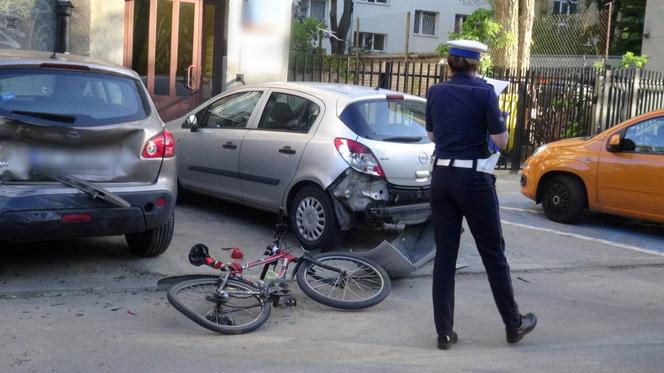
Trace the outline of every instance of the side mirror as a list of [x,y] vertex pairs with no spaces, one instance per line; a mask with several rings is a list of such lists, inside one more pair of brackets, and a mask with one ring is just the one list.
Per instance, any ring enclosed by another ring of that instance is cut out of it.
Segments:
[[198,117],[194,114],[192,114],[188,116],[183,125],[184,128],[188,128],[193,132],[197,131],[199,128],[198,121]]
[[608,151],[615,152],[620,151],[622,148],[622,139],[620,134],[615,134],[610,137],[607,148]]

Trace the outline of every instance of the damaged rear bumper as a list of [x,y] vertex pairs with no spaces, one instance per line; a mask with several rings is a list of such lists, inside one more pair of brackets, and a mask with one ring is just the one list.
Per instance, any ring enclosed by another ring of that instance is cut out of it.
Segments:
[[367,214],[370,218],[386,222],[397,224],[414,225],[426,222],[431,217],[431,211],[430,202],[408,205],[373,207],[370,206],[367,210]]
[[[430,186],[414,187],[401,187],[389,184],[385,179],[374,177],[349,169],[334,183],[330,186],[329,190],[333,198],[340,226],[343,230],[347,230],[358,224],[365,223],[369,225],[379,226],[384,223],[412,225],[426,222],[431,217],[430,200]],[[358,222],[361,218],[366,221]]]

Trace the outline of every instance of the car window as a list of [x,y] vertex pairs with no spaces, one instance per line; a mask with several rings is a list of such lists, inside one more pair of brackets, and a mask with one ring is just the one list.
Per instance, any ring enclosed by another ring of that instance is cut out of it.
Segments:
[[238,93],[223,97],[209,106],[202,128],[246,128],[249,120],[262,94],[260,91],[253,91]]
[[429,142],[425,127],[425,112],[426,106],[424,102],[407,100],[372,100],[358,102],[351,104],[342,112],[340,119],[352,130],[360,136],[374,140],[386,140],[398,142],[418,142],[422,143]]
[[58,121],[58,117],[63,121],[81,126],[91,126],[112,124],[143,119],[151,112],[140,81],[118,76],[93,72],[31,68],[0,68],[0,115],[10,117],[29,117],[33,120],[40,120],[47,124]]
[[641,153],[664,153],[664,117],[659,117],[635,124],[628,128],[625,134],[623,142],[623,146],[625,150],[638,152]]
[[319,115],[320,113],[320,107],[315,103],[302,97],[278,92],[273,92],[270,97],[261,118],[258,128],[268,130],[297,132],[302,133],[307,133]]

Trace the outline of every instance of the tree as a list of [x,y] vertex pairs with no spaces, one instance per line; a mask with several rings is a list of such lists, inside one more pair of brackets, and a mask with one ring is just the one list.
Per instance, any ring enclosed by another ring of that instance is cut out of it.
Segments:
[[517,67],[520,70],[527,69],[530,64],[530,59],[532,40],[532,33],[534,18],[535,4],[535,0],[520,0],[519,5],[518,44]]
[[340,19],[338,20],[337,14],[338,10],[338,4],[337,0],[331,0],[330,21],[330,25],[331,31],[335,34],[338,39],[334,38],[330,38],[332,54],[343,54],[345,49],[345,41],[347,38],[352,22],[353,4],[353,0],[343,0],[343,11]]
[[324,23],[318,19],[310,18],[305,18],[301,20],[292,19],[291,28],[291,36],[290,45],[291,51],[301,54],[312,54],[316,48],[316,44],[318,41],[319,29],[324,29],[325,27]]
[[[449,34],[449,40],[474,40],[487,44],[490,50],[504,48],[509,40],[501,24],[494,20],[494,13],[492,9],[477,8],[474,12],[464,19],[459,32],[453,32]],[[483,55],[481,62],[481,70],[484,71],[492,66],[492,59],[487,55]],[[443,56],[447,55],[448,49],[447,44],[441,44],[437,47],[436,52]]]
[[494,6],[495,20],[503,26],[505,32],[511,39],[504,48],[498,48],[491,51],[492,58],[497,66],[512,68],[516,68],[518,64],[518,53],[519,46],[518,42],[519,28],[519,0],[496,0]]

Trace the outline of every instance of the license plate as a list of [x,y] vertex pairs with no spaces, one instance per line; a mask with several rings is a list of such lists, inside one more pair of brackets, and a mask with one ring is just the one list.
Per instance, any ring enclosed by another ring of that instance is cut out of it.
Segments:
[[93,174],[98,175],[107,173],[111,170],[113,163],[113,152],[107,149],[95,150],[71,150],[40,148],[30,150],[30,165],[33,170],[48,170],[46,171],[68,174]]

